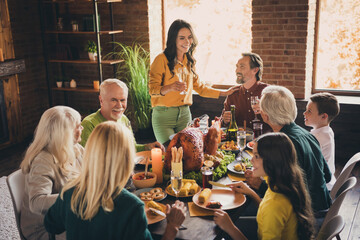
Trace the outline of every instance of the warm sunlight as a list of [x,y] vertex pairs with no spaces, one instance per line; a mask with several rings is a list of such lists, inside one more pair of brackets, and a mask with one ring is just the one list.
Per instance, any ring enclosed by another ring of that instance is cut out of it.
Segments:
[[166,34],[169,27],[174,20],[179,19],[183,19],[191,24],[198,39],[199,43],[195,53],[195,57],[197,61],[196,68],[197,72],[202,80],[212,84],[234,85],[235,81],[235,65],[242,52],[247,52],[251,51],[251,1],[216,0],[212,1],[202,0],[167,0],[165,3],[165,28]]
[[315,72],[316,86],[317,89],[357,90],[360,90],[360,0],[320,0],[320,20],[318,24],[318,36],[317,59]]

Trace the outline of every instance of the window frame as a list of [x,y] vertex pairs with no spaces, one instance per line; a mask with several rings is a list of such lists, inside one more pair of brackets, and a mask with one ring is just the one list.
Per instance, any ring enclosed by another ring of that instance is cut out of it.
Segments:
[[315,22],[314,43],[313,61],[312,74],[312,82],[311,93],[313,94],[326,91],[335,95],[350,96],[360,96],[360,91],[348,90],[332,89],[328,89],[316,88],[316,80],[317,52],[318,46],[319,40],[318,42],[319,29],[320,13],[321,1],[323,0],[317,0],[316,3],[316,13]]

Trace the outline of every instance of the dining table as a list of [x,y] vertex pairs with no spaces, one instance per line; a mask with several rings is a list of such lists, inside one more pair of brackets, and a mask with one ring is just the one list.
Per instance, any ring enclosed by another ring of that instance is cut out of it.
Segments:
[[[183,201],[187,208],[186,216],[181,228],[180,229],[177,234],[176,239],[223,239],[227,234],[218,227],[215,223],[212,216],[190,216],[189,207],[188,203],[192,204],[192,197],[179,197],[178,200]],[[148,225],[148,229],[149,229],[154,239],[161,239],[161,238],[165,231],[166,225],[167,223],[165,218],[164,220]],[[240,206],[233,209],[226,210],[233,222],[240,217],[245,210],[251,203],[251,198],[245,196],[245,202]],[[168,204],[171,206],[176,201],[176,197],[172,196],[168,194],[166,198],[159,202],[165,205]],[[227,175],[217,181],[218,183],[227,184],[235,182]],[[136,165],[135,172],[144,171],[144,165]],[[153,187],[160,187],[164,190],[167,186],[168,182],[163,182],[162,184],[158,184]],[[251,151],[244,151],[242,157],[251,158]],[[212,186],[213,189],[223,189],[222,187]],[[237,156],[236,160],[239,160],[239,156]],[[136,189],[132,189],[133,193]]]

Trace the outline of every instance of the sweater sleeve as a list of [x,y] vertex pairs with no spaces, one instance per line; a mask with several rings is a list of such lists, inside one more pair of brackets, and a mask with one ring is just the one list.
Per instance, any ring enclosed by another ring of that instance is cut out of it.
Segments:
[[155,59],[151,65],[149,75],[150,75],[149,84],[148,83],[149,89],[149,93],[151,96],[156,95],[160,95],[160,91],[163,85],[163,80],[166,69],[167,64],[164,57],[163,59],[159,54]]
[[49,233],[54,234],[59,234],[65,231],[64,220],[63,212],[65,209],[65,205],[63,200],[59,196],[56,201],[54,205],[50,207],[50,208],[45,216],[44,220],[44,224],[45,228]]
[[83,120],[81,124],[83,127],[83,128],[81,136],[81,140],[80,144],[84,147],[85,147],[85,145],[90,135],[95,127],[91,122],[87,120]]
[[127,220],[127,224],[126,231],[123,236],[122,238],[125,239],[145,239],[152,240],[152,237],[150,232],[147,227],[148,226],[147,219],[145,213],[144,206],[142,205],[143,206],[138,206],[133,209],[133,213],[131,215],[132,217]]
[[50,207],[56,200],[58,194],[52,194],[53,184],[55,177],[54,169],[50,165],[46,164],[45,165],[38,155],[34,160],[32,164],[31,168],[26,180],[29,192],[29,207],[32,212],[38,214],[45,214]]

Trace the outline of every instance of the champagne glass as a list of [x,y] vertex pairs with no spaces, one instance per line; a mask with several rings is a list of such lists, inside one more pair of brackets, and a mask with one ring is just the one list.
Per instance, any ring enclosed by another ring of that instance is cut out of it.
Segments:
[[241,161],[242,157],[242,153],[246,146],[246,131],[238,131],[237,134],[237,145],[240,151],[239,156]]
[[178,194],[180,191],[182,184],[182,171],[178,171],[172,170],[171,173],[171,186],[176,195],[176,199],[178,199]]
[[[259,100],[258,96],[251,96],[251,105],[253,109],[254,107],[254,106],[258,104],[258,100]],[[257,115],[254,111],[255,116],[254,120],[256,121],[260,120],[257,118]]]
[[[185,78],[185,72],[183,68],[179,68],[178,71],[177,75],[178,77],[179,82],[183,82],[184,79],[182,78]],[[180,95],[185,95],[186,93],[186,91],[184,90],[180,92]]]

